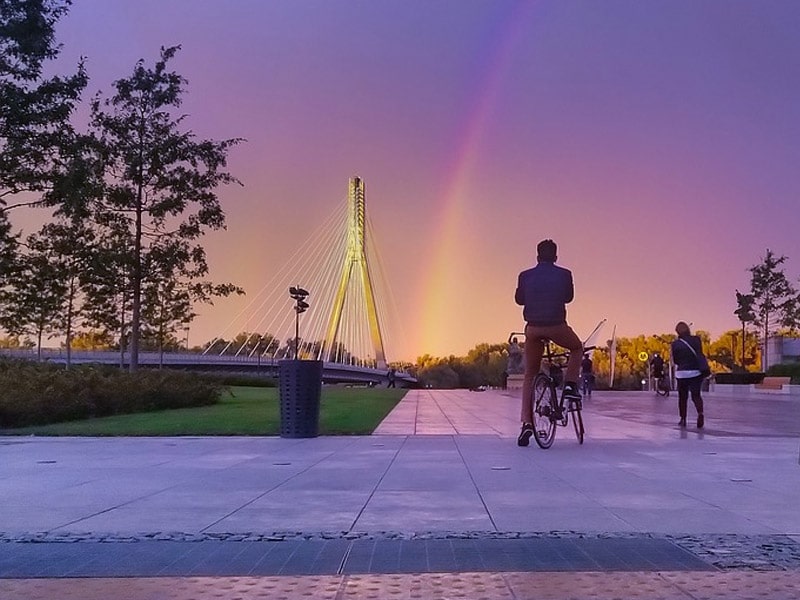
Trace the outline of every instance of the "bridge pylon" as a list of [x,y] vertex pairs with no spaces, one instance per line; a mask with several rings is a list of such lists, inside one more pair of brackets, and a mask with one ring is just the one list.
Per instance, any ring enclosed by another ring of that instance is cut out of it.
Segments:
[[[323,355],[326,360],[336,362],[337,343],[339,336],[343,309],[348,293],[360,293],[366,310],[370,336],[374,349],[378,369],[386,368],[386,359],[369,266],[367,259],[365,225],[366,213],[364,180],[356,176],[349,179],[348,199],[347,234],[346,252],[338,287],[335,295],[324,345]],[[355,277],[362,285],[352,285]]]

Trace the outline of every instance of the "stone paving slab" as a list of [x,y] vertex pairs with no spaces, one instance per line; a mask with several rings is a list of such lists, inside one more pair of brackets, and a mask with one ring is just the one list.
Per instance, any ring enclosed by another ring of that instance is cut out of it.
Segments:
[[[800,512],[796,510],[800,403],[787,399],[706,396],[707,428],[677,428],[675,398],[662,399],[643,393],[597,393],[585,402],[586,444],[579,447],[569,429],[559,429],[556,443],[547,451],[516,447],[518,398],[502,392],[430,391],[410,392],[373,436],[285,440],[279,438],[0,438],[0,547],[40,547],[53,554],[39,576],[63,578],[72,551],[62,548],[82,547],[86,550],[78,560],[96,567],[108,560],[112,539],[178,541],[180,552],[160,551],[142,556],[139,562],[122,559],[112,575],[139,575],[143,564],[153,569],[170,561],[181,578],[127,579],[127,586],[115,578],[28,580],[0,579],[0,597],[296,597],[310,592],[314,597],[798,598]],[[531,571],[530,553],[521,552],[526,572],[513,571],[515,553],[494,571],[442,574],[352,574],[206,579],[187,576],[201,573],[222,576],[237,560],[332,569],[344,547],[363,549],[352,557],[376,556],[374,547],[389,555],[377,562],[401,570],[397,542],[412,542],[409,563],[420,569],[470,569],[470,564],[445,564],[443,557],[466,556],[451,550],[470,539],[494,548],[492,540],[567,531],[575,537],[659,539],[720,572],[651,570],[619,573],[575,570],[589,568],[580,563],[580,554],[569,554],[562,566],[570,573]],[[296,540],[296,561],[268,557],[256,543],[232,556],[219,541],[255,536],[255,541]],[[30,586],[63,585],[40,596]],[[325,540],[330,552],[302,541]],[[450,554],[441,551],[450,534],[463,542],[447,542]],[[372,541],[372,555],[361,542]]]
[[713,566],[669,540],[643,537],[614,538],[541,537],[495,538],[315,540],[292,539],[281,542],[264,542],[207,540],[200,542],[146,541],[135,543],[80,542],[74,543],[0,543],[0,578],[83,577],[241,576],[465,572],[492,571],[630,571],[713,570]]
[[[648,397],[598,396],[586,403],[587,441],[582,447],[562,428],[551,450],[516,447],[514,429],[502,436],[495,433],[455,435],[390,435],[286,440],[278,438],[0,438],[0,532],[184,532],[369,531],[533,531],[574,530],[590,532],[785,534],[800,535],[800,512],[796,508],[798,437],[779,435],[800,413],[793,404],[782,420],[770,421],[771,409],[764,406],[760,437],[753,434],[753,422],[761,415],[724,398],[708,402],[726,416],[718,427],[709,407],[709,424],[704,431],[679,430],[669,407]],[[484,408],[486,422],[516,413],[516,399],[501,394],[460,392],[435,398],[440,409],[477,412]],[[736,410],[743,410],[748,422],[741,426]]]
[[0,596],[5,600],[147,600],[201,600],[205,598],[290,600],[300,598],[313,598],[323,600],[448,600],[462,598],[473,600],[751,600],[796,600],[800,595],[800,575],[796,572],[769,573],[749,572],[745,573],[685,572],[606,573],[602,572],[567,573],[560,572],[508,573],[460,573],[316,576],[311,577],[157,578],[137,578],[0,580]]

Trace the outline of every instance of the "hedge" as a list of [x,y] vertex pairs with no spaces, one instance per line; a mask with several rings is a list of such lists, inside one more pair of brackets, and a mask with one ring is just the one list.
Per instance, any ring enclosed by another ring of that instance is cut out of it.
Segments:
[[719,384],[724,384],[745,385],[761,383],[766,375],[762,372],[733,372],[729,373],[716,373],[714,377],[715,382]]
[[11,360],[0,360],[0,428],[12,428],[120,414],[209,405],[217,402],[225,388],[217,379],[192,373],[166,370],[142,370],[132,373],[112,367],[81,365],[67,370],[63,366]]

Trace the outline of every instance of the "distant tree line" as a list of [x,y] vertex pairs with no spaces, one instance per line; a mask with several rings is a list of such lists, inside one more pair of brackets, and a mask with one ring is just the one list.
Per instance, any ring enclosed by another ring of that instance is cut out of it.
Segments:
[[[751,273],[750,290],[745,293],[736,290],[736,307],[733,312],[741,322],[741,330],[729,330],[713,341],[707,331],[697,331],[714,372],[761,371],[763,342],[770,336],[776,334],[797,338],[800,327],[800,292],[785,274],[784,267],[788,257],[767,250],[761,262],[747,269]],[[464,357],[435,358],[427,354],[418,358],[416,364],[404,366],[417,376],[423,386],[438,388],[476,388],[483,385],[497,387],[503,385],[508,356],[507,344],[478,344]],[[674,333],[618,338],[612,349],[612,340],[591,352],[598,388],[610,387],[612,354],[614,358],[614,375],[613,388],[618,389],[641,389],[642,383],[648,376],[648,361],[640,361],[639,354],[646,353],[649,359],[656,351],[668,361]]]
[[[224,228],[225,216],[216,193],[218,186],[239,182],[226,170],[227,154],[241,139],[200,140],[185,126],[186,116],[179,111],[188,82],[169,66],[180,47],[163,48],[154,66],[138,60],[131,74],[114,82],[111,94],[97,93],[91,101],[89,125],[82,132],[72,125],[72,116],[89,80],[82,63],[69,76],[44,76],[46,64],[59,56],[54,27],[70,6],[70,0],[0,0],[0,274],[0,325],[5,331],[7,345],[23,336],[33,338],[40,349],[44,338],[64,337],[68,363],[73,341],[88,337],[113,338],[122,355],[128,350],[130,369],[136,371],[139,351],[143,344],[167,349],[195,317],[194,305],[243,290],[230,283],[216,284],[206,280],[209,265],[199,240],[206,231]],[[14,212],[37,209],[45,225],[27,236],[15,230],[11,216]]]

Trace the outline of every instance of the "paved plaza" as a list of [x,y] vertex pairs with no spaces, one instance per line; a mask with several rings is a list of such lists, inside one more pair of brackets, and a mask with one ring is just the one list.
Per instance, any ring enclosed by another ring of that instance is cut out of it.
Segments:
[[660,398],[645,392],[597,393],[585,403],[586,443],[579,446],[570,427],[560,429],[551,450],[516,447],[519,405],[515,392],[412,390],[372,436],[283,439],[275,437],[207,438],[0,438],[0,598],[199,598],[203,597],[438,598],[800,598],[800,398],[765,394],[735,397],[707,393],[705,429],[687,428],[679,429],[675,396]]

